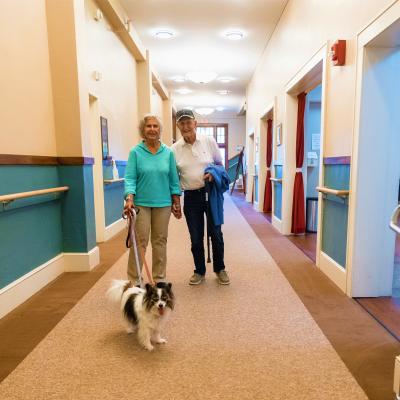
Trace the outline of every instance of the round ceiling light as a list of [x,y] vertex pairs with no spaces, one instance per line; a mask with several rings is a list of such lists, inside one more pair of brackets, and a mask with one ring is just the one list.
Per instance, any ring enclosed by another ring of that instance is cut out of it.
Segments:
[[200,108],[196,108],[195,111],[197,114],[202,115],[209,115],[213,113],[214,112],[214,108],[204,107]]
[[183,109],[187,109],[193,111],[194,109],[194,107],[192,106],[187,106],[183,107]]
[[174,36],[174,32],[168,29],[160,29],[155,32],[155,36],[158,38],[163,39],[169,39],[173,37]]
[[233,30],[225,33],[225,35],[228,39],[233,40],[239,40],[243,39],[244,35],[245,34],[241,31],[239,30]]
[[183,95],[188,94],[192,92],[193,91],[187,88],[181,88],[174,91],[176,92]]
[[217,77],[217,73],[210,71],[193,71],[186,74],[186,78],[192,81],[192,82],[204,84],[208,83],[215,79]]
[[234,80],[235,80],[235,78],[226,76],[222,76],[224,77],[218,77],[217,80],[223,83],[229,83]]
[[217,90],[216,92],[221,95],[226,95],[231,92],[228,90]]
[[217,109],[215,110],[220,111],[224,111],[225,109],[225,107],[219,106],[215,108]]

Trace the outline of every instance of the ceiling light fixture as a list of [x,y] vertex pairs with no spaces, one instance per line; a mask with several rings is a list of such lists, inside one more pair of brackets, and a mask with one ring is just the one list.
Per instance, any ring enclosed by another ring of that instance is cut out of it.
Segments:
[[192,81],[192,82],[204,84],[208,83],[215,79],[217,77],[217,73],[210,71],[193,71],[186,74],[186,78]]
[[236,79],[232,77],[227,77],[227,76],[225,77],[218,77],[217,80],[223,83],[229,83],[234,80]]
[[221,95],[226,95],[231,92],[228,90],[217,90],[216,92]]
[[244,35],[244,33],[242,31],[238,30],[232,30],[227,32],[226,31],[225,35],[228,39],[233,40],[239,40],[243,39]]
[[155,32],[155,36],[158,38],[163,39],[169,39],[173,37],[174,36],[174,32],[168,29],[160,29]]
[[213,113],[214,112],[214,108],[204,107],[200,108],[196,108],[195,111],[197,114],[202,115],[209,115]]
[[215,110],[220,111],[224,111],[225,109],[225,107],[219,106],[215,108],[217,109]]
[[187,109],[193,111],[194,109],[194,107],[192,106],[187,106],[183,107],[183,109]]
[[175,76],[171,77],[171,81],[172,80],[175,82],[185,82],[186,78],[185,80],[185,77],[181,76]]
[[193,91],[187,88],[181,88],[174,91],[176,92],[183,95],[188,94],[192,92]]

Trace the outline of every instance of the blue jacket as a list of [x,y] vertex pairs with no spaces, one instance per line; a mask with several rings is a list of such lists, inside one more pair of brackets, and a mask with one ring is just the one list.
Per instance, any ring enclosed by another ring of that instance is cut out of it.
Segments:
[[205,173],[210,173],[213,177],[215,179],[211,182],[210,187],[209,202],[214,224],[216,226],[224,224],[223,205],[224,199],[223,195],[229,188],[230,179],[226,171],[222,165],[217,165],[211,164],[205,169]]

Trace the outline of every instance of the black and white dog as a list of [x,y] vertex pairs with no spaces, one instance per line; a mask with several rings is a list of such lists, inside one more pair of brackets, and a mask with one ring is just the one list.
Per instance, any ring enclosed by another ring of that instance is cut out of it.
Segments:
[[137,329],[137,333],[139,342],[144,348],[150,351],[154,349],[152,343],[166,343],[166,340],[160,336],[160,330],[163,324],[168,318],[170,313],[174,307],[174,296],[171,288],[173,284],[160,282],[155,286],[146,283],[145,289],[135,287],[129,280],[114,280],[111,286],[107,292],[107,296],[113,303],[120,303],[122,313],[124,318],[128,325],[127,332],[132,333]]

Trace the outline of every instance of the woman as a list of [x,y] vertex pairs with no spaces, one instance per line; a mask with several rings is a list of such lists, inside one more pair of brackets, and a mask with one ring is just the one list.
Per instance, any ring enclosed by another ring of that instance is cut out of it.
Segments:
[[[124,213],[136,206],[140,210],[136,220],[136,229],[138,240],[138,245],[144,255],[151,231],[152,259],[152,273],[154,282],[165,281],[166,275],[166,248],[168,232],[168,227],[171,211],[177,219],[182,217],[180,202],[181,191],[173,152],[164,144],[160,140],[162,125],[160,119],[154,115],[147,114],[140,122],[139,129],[143,141],[131,149],[125,173],[125,202]],[[133,247],[129,252],[128,271],[128,278],[136,285],[139,283]],[[142,260],[140,260],[140,271],[142,268]]]

